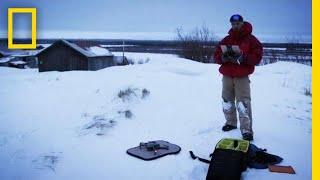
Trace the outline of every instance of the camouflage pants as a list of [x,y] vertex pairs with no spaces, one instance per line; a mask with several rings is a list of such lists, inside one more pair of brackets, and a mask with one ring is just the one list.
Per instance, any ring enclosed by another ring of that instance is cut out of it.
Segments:
[[237,111],[239,117],[241,133],[253,133],[252,126],[252,113],[251,104],[250,85],[250,81],[248,76],[242,77],[236,77],[234,78],[224,75],[222,81],[223,86],[222,90],[223,106],[223,110],[226,120],[226,124],[234,126],[237,126]]

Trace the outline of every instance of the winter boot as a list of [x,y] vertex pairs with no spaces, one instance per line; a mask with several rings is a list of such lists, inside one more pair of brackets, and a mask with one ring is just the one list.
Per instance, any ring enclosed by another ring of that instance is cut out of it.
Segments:
[[249,133],[245,133],[243,134],[242,135],[244,140],[251,141],[253,141],[253,134]]
[[224,131],[229,131],[234,129],[238,129],[237,128],[236,126],[229,125],[227,124],[223,126],[222,129]]

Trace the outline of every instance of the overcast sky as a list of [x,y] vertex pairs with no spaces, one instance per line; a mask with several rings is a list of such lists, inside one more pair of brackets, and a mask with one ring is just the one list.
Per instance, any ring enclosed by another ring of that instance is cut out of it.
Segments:
[[[229,19],[232,14],[238,13],[242,15],[246,21],[252,22],[254,29],[254,34],[265,38],[270,36],[287,37],[303,37],[311,40],[311,0],[229,0],[225,1],[205,0],[195,0],[193,1],[181,0],[97,0],[0,0],[0,21],[2,36],[6,36],[7,26],[7,7],[36,7],[38,20],[37,29],[40,34],[45,34],[45,32],[58,32],[60,33],[73,31],[78,32],[111,32],[119,36],[129,34],[149,34],[149,36],[155,36],[162,33],[164,38],[174,33],[176,28],[180,26],[186,30],[190,30],[195,27],[205,24],[214,32],[218,35],[225,35],[230,28]],[[22,16],[15,16],[15,31],[22,31],[31,24],[25,21],[26,17]]]

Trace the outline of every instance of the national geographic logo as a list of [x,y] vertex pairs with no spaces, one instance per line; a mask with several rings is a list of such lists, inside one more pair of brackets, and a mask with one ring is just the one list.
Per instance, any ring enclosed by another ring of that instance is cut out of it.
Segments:
[[[8,49],[36,49],[36,8],[8,8]],[[14,44],[13,41],[13,14],[16,13],[31,13],[31,28],[32,26],[31,35],[31,44]]]

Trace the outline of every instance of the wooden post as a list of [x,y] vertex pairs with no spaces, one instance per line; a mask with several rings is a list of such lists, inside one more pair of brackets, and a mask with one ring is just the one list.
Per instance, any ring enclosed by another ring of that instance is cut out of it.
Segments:
[[124,61],[124,50],[125,42],[123,40],[123,57],[122,61]]

